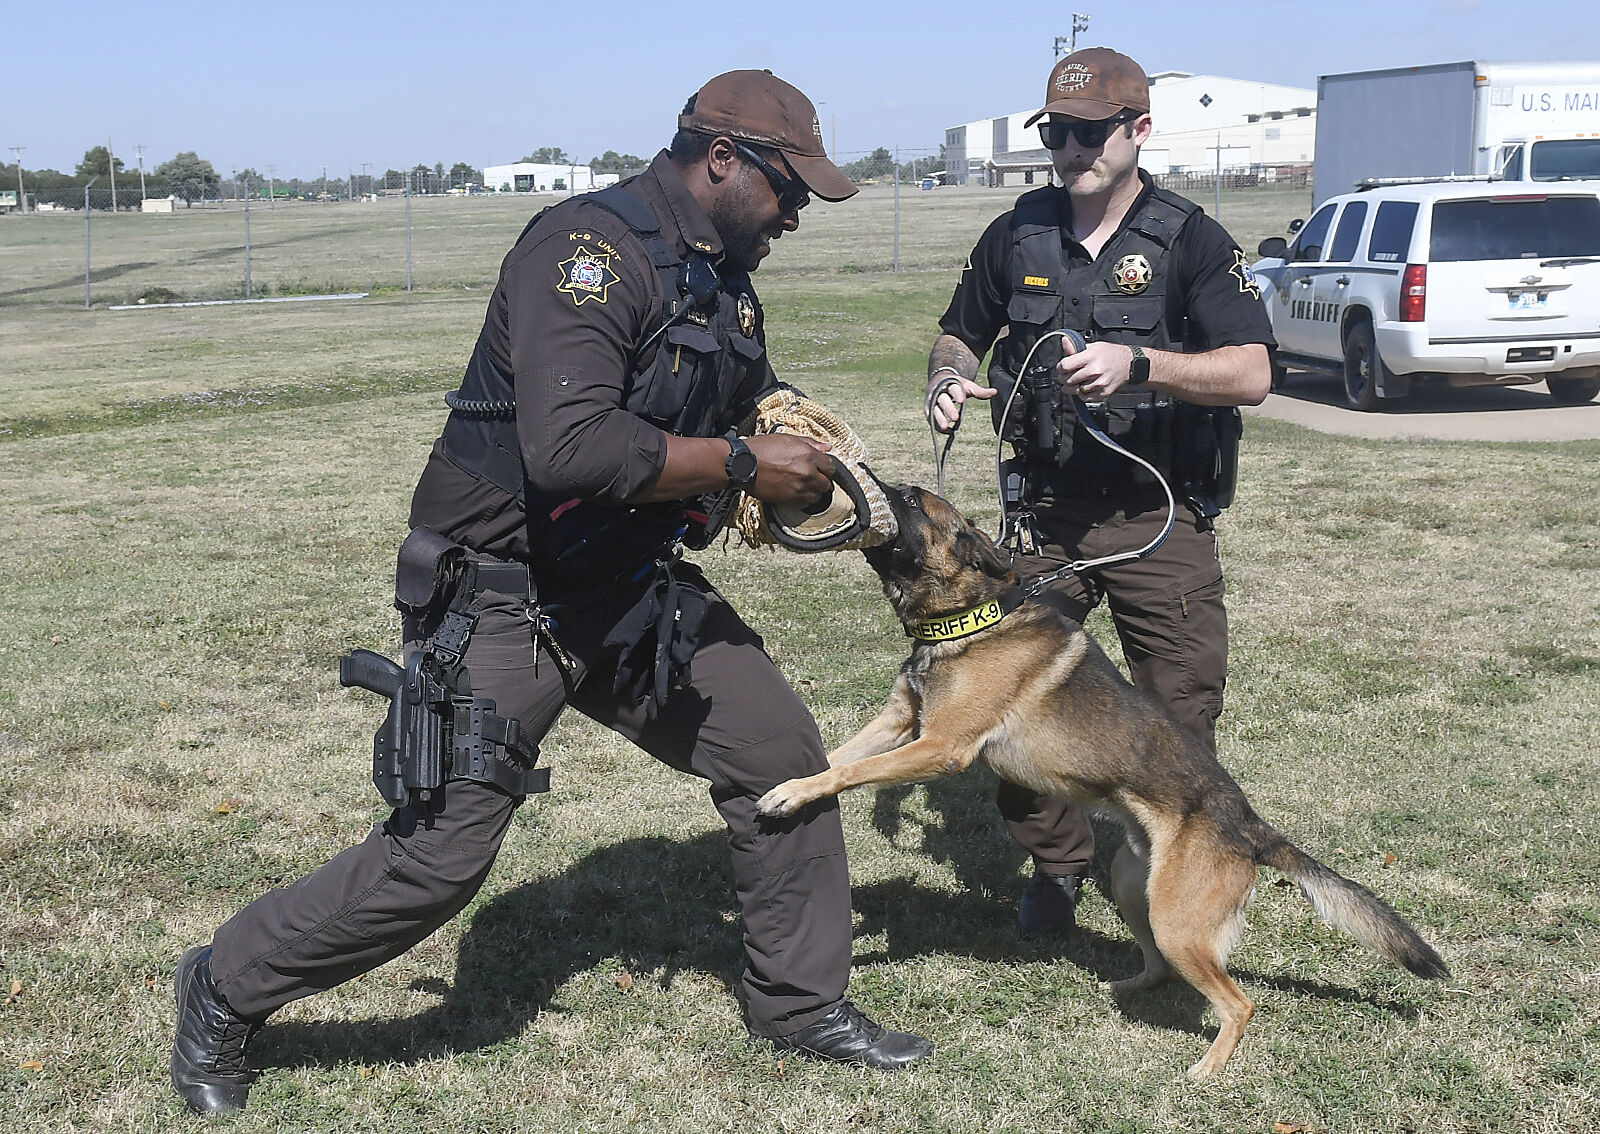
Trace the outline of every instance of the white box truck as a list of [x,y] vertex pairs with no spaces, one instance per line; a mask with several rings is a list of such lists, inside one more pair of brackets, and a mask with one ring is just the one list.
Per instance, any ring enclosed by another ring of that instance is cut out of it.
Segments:
[[1600,179],[1600,62],[1504,63],[1467,61],[1319,76],[1315,147],[1314,200],[1317,205],[1370,179],[1468,177],[1542,181]]

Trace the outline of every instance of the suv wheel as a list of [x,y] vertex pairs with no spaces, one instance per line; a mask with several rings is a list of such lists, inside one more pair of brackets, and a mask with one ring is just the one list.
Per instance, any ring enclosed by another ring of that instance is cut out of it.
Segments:
[[1591,400],[1600,392],[1600,377],[1583,378],[1550,376],[1545,380],[1553,400],[1559,404],[1568,405],[1582,404]]
[[1383,365],[1377,350],[1374,331],[1370,322],[1362,320],[1351,325],[1345,335],[1343,378],[1345,401],[1350,408],[1366,412],[1377,410],[1382,405],[1377,393],[1378,380],[1383,374]]

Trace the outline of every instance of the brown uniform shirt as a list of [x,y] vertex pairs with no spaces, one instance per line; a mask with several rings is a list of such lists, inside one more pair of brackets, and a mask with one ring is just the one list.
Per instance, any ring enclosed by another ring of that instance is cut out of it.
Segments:
[[[667,434],[623,407],[628,381],[648,368],[659,346],[642,347],[662,323],[663,298],[660,278],[642,244],[617,215],[580,197],[551,208],[505,257],[481,335],[500,371],[514,374],[518,432],[524,469],[535,490],[557,500],[576,498],[621,505],[657,479],[666,461]],[[526,516],[511,495],[455,466],[436,442],[413,496],[410,526],[426,526],[465,545],[501,558],[527,558]],[[681,256],[696,251],[715,257],[723,251],[717,232],[663,150],[644,173],[625,183],[656,215],[663,236]],[[755,336],[765,345],[758,303]],[[776,382],[768,367],[765,383]]]

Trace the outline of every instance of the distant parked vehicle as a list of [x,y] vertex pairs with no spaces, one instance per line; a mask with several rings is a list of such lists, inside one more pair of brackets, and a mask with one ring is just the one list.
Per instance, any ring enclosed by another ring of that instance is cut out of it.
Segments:
[[1600,178],[1600,62],[1499,63],[1481,60],[1320,76],[1318,84],[1313,197],[1318,207],[1332,195],[1349,192],[1366,179],[1396,177],[1490,176],[1502,180],[1550,182]]
[[1428,381],[1452,385],[1529,384],[1543,379],[1556,402],[1576,405],[1600,394],[1600,193],[1577,184],[1548,186],[1484,180],[1389,184],[1329,198],[1303,225],[1291,225],[1292,243],[1276,236],[1261,242],[1253,269],[1279,346],[1273,384],[1281,387],[1288,366],[1342,376],[1347,405],[1370,411]]

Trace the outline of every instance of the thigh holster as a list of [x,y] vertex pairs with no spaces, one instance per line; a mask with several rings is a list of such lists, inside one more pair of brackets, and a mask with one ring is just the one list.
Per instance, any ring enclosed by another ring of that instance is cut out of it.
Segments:
[[494,700],[475,696],[464,660],[476,619],[470,608],[474,599],[485,590],[526,597],[533,631],[543,627],[526,565],[479,560],[462,547],[427,529],[417,528],[402,543],[397,569],[396,606],[424,629],[425,638],[403,667],[373,651],[358,649],[340,658],[340,684],[360,687],[390,698],[389,712],[374,737],[372,765],[374,784],[391,807],[433,806],[439,790],[451,779],[489,783],[516,797],[549,791],[549,770],[535,767],[539,748],[514,719],[497,714]]

